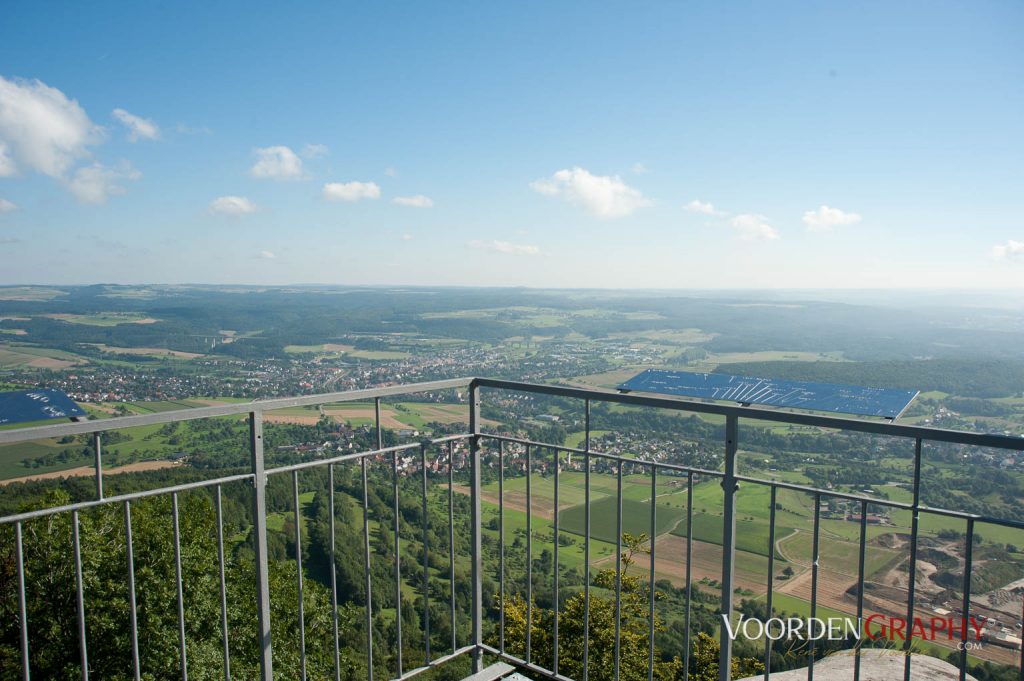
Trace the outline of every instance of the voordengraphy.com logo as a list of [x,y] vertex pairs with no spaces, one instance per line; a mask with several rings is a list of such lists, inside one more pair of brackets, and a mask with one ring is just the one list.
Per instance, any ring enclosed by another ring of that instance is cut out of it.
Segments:
[[794,639],[811,640],[840,640],[857,639],[900,641],[911,640],[933,641],[938,640],[957,641],[973,639],[980,642],[986,617],[955,618],[951,617],[914,618],[910,621],[904,618],[874,613],[865,619],[829,617],[785,618],[776,617],[764,620],[741,615],[734,627],[728,616],[722,615],[723,623],[731,640],[736,640],[740,635],[751,640],[766,638],[773,641]]

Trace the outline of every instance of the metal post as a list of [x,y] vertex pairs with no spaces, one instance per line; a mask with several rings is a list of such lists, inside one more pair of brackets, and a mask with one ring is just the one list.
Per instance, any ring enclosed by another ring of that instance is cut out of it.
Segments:
[[[774,587],[774,563],[776,520],[777,487],[773,484],[770,489],[770,518],[768,544],[768,577],[766,603],[766,621],[772,618]],[[772,639],[765,635],[764,680],[769,681],[772,645]]]
[[102,448],[102,437],[100,432],[95,432],[93,435],[94,455],[95,477],[97,496],[98,499],[104,499],[102,464],[102,456],[101,452]]
[[295,554],[297,573],[297,611],[299,630],[300,678],[305,681],[307,677],[305,636],[304,605],[304,584],[302,550],[302,534],[301,529],[302,513],[299,496],[298,470],[292,473],[295,529]]
[[657,472],[657,466],[651,465],[651,492],[650,543],[649,604],[648,625],[649,629],[648,672],[648,681],[654,681],[654,671],[655,649],[654,641],[655,623],[655,586],[656,532]]
[[[498,649],[505,653],[505,442],[499,439],[498,444],[498,578],[499,590],[502,596],[501,607],[498,611]],[[449,498],[451,499],[452,490],[451,479],[449,476]],[[454,637],[451,651],[455,651]],[[452,621],[455,622],[455,615],[453,610]],[[456,603],[454,594],[451,602]],[[450,462],[449,466],[450,476],[452,468]],[[450,526],[452,522],[451,515],[449,521]],[[455,585],[455,579],[451,582]]]
[[[963,625],[961,635],[961,643],[966,643],[968,635],[970,616],[971,586],[974,533],[974,518],[968,518],[967,523],[965,553],[965,562],[963,584],[963,600],[962,611]],[[968,654],[967,645],[962,645],[959,669],[959,681],[966,681],[968,662]]]
[[559,667],[559,556],[558,548],[559,544],[559,511],[559,458],[560,454],[558,449],[554,449],[554,477],[553,481],[554,487],[553,557],[554,575],[553,600],[554,605],[553,640],[553,664],[552,669],[555,675],[558,675]]
[[22,666],[22,681],[30,681],[30,665],[27,620],[26,593],[23,555],[22,524],[19,522],[15,524],[18,597],[21,654]]
[[614,645],[613,647],[614,677],[615,681],[619,681],[620,677],[622,608],[621,599],[622,573],[622,480],[623,464],[620,458],[617,463],[616,509],[616,543],[615,598]]
[[532,469],[531,447],[528,443],[525,447],[526,459],[526,554],[527,580],[526,617],[525,644],[525,660],[529,665],[531,661],[532,643],[532,607],[533,603],[532,586],[532,563],[533,559],[532,548],[532,490],[531,485]]
[[686,600],[684,620],[685,631],[683,677],[684,681],[689,681],[689,666],[691,651],[691,637],[690,632],[692,589],[692,528],[693,506],[693,471],[687,473],[687,519],[686,542],[686,571],[685,575],[686,593]]
[[904,644],[904,681],[911,681],[911,650],[912,638],[909,634],[910,623],[913,622],[913,616],[915,596],[918,543],[921,469],[922,449],[922,438],[916,438],[914,453],[913,495],[912,524],[909,566],[908,587],[907,624],[908,632]]
[[[857,616],[857,621],[863,635],[868,635],[868,630],[863,624],[864,589],[865,583],[866,526],[867,500],[861,500],[859,546],[858,569]],[[854,681],[860,681],[861,659],[861,643],[857,642],[854,663]]]
[[821,503],[821,494],[817,492],[814,496],[814,508],[812,538],[812,568],[810,614],[810,618],[808,626],[808,637],[810,641],[808,660],[807,677],[808,681],[813,681],[816,644],[816,640],[811,633],[810,628],[817,615],[817,591],[819,572],[820,511]]
[[363,510],[364,569],[365,587],[366,593],[365,597],[366,605],[365,617],[367,653],[367,681],[373,681],[374,677],[373,660],[373,636],[372,603],[371,549],[370,542],[367,468],[367,457],[362,457],[360,461],[363,496],[362,500]]
[[401,576],[400,508],[399,499],[399,452],[395,450],[392,457],[393,473],[392,477],[393,489],[393,513],[395,584],[395,604],[396,614],[395,618],[396,638],[396,660],[397,672],[396,677],[402,677],[404,670],[403,665],[402,607]]
[[221,630],[223,649],[224,679],[230,681],[231,677],[230,664],[229,635],[227,611],[227,591],[226,586],[224,540],[223,526],[222,493],[221,485],[217,485],[215,489],[218,555],[220,600],[221,614]]
[[483,642],[482,631],[482,587],[481,582],[483,571],[482,561],[481,522],[481,470],[479,437],[480,433],[480,393],[479,388],[475,382],[470,385],[469,396],[469,428],[472,435],[470,439],[471,479],[471,505],[472,605],[473,673],[480,673],[483,668],[482,646]]
[[133,670],[133,677],[135,681],[141,681],[141,670],[139,650],[136,592],[134,569],[134,555],[131,516],[131,501],[126,501],[123,506],[126,537],[126,554],[128,585],[129,607],[129,620],[130,624]]
[[590,505],[590,486],[591,464],[590,458],[591,438],[591,402],[587,398],[584,403],[585,417],[584,459],[585,475],[585,495],[584,504],[585,508],[584,553],[584,622],[583,629],[584,635],[582,668],[584,681],[589,678],[590,590],[590,532],[591,528]]
[[77,612],[80,654],[81,674],[83,681],[88,681],[89,673],[86,622],[84,600],[84,593],[80,537],[80,524],[78,511],[72,511],[72,529],[73,549],[75,568]]
[[424,656],[424,666],[429,665],[431,660],[430,630],[429,591],[429,525],[428,490],[428,476],[427,467],[426,444],[421,443],[420,452],[422,481],[423,545],[423,596],[424,606],[423,618]]
[[[725,473],[721,483],[724,495],[723,528],[723,554],[721,604],[722,617],[732,618],[733,608],[734,561],[735,555],[735,493],[738,487],[736,479],[736,460],[738,444],[738,417],[728,414],[726,422]],[[728,636],[728,628],[722,625],[720,635],[719,681],[731,681],[731,672],[732,639]]]
[[254,411],[250,413],[250,437],[251,469],[254,477],[253,530],[255,556],[257,605],[260,673],[260,680],[265,681],[273,681],[273,664],[272,660],[268,554],[266,527],[266,486],[267,480],[264,465],[263,414],[259,411]]
[[176,491],[172,496],[172,516],[174,547],[176,589],[178,620],[179,650],[179,662],[182,681],[187,681],[188,675],[184,604],[183,577],[181,564],[182,560],[180,541],[180,531],[178,495]]
[[335,487],[334,464],[329,464],[328,469],[329,499],[330,516],[329,521],[329,553],[331,565],[330,574],[330,579],[332,606],[332,630],[334,645],[334,657],[335,677],[336,681],[340,681],[341,676],[340,663],[340,653],[337,586],[335,508]]

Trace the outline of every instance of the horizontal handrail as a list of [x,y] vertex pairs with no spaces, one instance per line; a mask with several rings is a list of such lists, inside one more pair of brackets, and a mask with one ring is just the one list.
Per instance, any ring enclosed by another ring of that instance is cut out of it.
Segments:
[[467,388],[472,379],[468,378],[450,379],[350,391],[336,392],[294,397],[273,399],[169,411],[108,419],[42,426],[0,431],[0,445],[70,435],[100,432],[157,424],[270,411],[299,406],[314,406],[328,403],[362,401],[385,397],[431,391]]
[[0,525],[15,523],[61,513],[80,511],[99,506],[122,503],[139,499],[210,487],[242,481],[251,481],[254,476],[250,473],[246,473],[166,487],[75,503],[0,517]]
[[1024,450],[1024,438],[997,434],[974,433],[929,427],[805,413],[779,411],[769,407],[739,406],[705,402],[680,398],[645,396],[598,388],[582,388],[545,384],[538,384],[486,378],[474,378],[473,384],[480,387],[551,395],[579,399],[587,399],[635,406],[728,416],[749,419],[861,432],[907,438],[920,438],[926,440],[1019,451]]

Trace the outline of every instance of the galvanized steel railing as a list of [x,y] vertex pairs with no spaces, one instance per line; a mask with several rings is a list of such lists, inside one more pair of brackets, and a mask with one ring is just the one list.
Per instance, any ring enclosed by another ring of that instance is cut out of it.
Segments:
[[[367,474],[368,460],[391,455],[394,502],[396,629],[395,679],[408,679],[463,655],[471,655],[474,672],[482,670],[485,653],[552,680],[573,681],[559,671],[558,612],[555,608],[552,637],[554,652],[551,669],[538,664],[531,656],[531,626],[526,627],[523,659],[511,654],[506,647],[504,608],[498,612],[497,648],[483,643],[481,489],[482,443],[497,444],[499,499],[499,590],[505,596],[505,450],[509,443],[526,449],[527,622],[532,624],[532,464],[535,451],[549,451],[554,458],[554,602],[558,604],[559,474],[561,455],[580,454],[584,460],[584,604],[582,678],[588,678],[590,659],[590,478],[593,458],[613,463],[616,479],[616,525],[614,671],[618,679],[622,605],[623,465],[651,471],[648,678],[654,678],[656,493],[659,470],[687,479],[686,546],[685,669],[689,668],[692,525],[694,476],[719,477],[724,492],[721,611],[732,616],[736,543],[736,491],[741,481],[770,487],[767,609],[772,613],[777,492],[781,489],[805,493],[814,497],[810,616],[817,614],[821,501],[826,497],[860,503],[857,618],[864,614],[866,527],[868,504],[912,512],[907,617],[913,619],[920,513],[959,518],[966,523],[963,617],[970,613],[972,552],[976,522],[1024,530],[1024,522],[926,506],[920,503],[922,444],[929,441],[1023,451],[1021,438],[730,405],[483,378],[458,379],[183,410],[94,421],[0,431],[0,445],[87,433],[94,436],[96,500],[2,517],[0,525],[14,525],[22,678],[30,679],[23,537],[24,522],[63,513],[71,513],[79,650],[83,680],[90,678],[78,513],[98,506],[119,504],[123,507],[133,675],[141,679],[131,521],[132,502],[161,495],[171,495],[175,555],[177,616],[181,676],[188,679],[178,500],[180,492],[213,488],[215,500],[224,678],[231,679],[221,491],[224,484],[246,482],[253,486],[253,518],[261,679],[273,679],[268,570],[266,487],[268,476],[291,473],[294,506],[301,676],[306,679],[305,623],[303,613],[302,531],[299,516],[299,471],[327,466],[330,498],[330,558],[335,565],[334,471],[337,465],[359,463],[362,484],[363,560],[366,594],[367,668],[370,680],[374,674],[370,528]],[[914,442],[912,504],[740,475],[736,468],[740,418],[904,438]],[[123,428],[233,415],[249,416],[250,472],[114,497],[103,496],[102,433]],[[451,642],[445,655],[432,655],[428,614],[425,618],[424,665],[405,670],[402,659],[401,600],[401,539],[399,529],[399,454],[419,450],[423,500],[423,589],[425,613],[429,613],[429,545],[426,446],[447,447]],[[591,448],[591,403],[607,402],[640,407],[725,416],[724,470],[713,470],[624,457]],[[264,466],[263,413],[283,408],[369,400],[374,401],[376,448],[368,451],[273,468]],[[480,416],[481,389],[550,395],[582,401],[585,435],[582,448],[482,432]],[[383,447],[380,400],[405,394],[465,388],[469,391],[468,432],[422,442]],[[460,441],[469,442],[472,562],[472,642],[458,648],[455,623],[453,445]],[[732,642],[723,626],[720,639],[719,680],[729,681]],[[333,611],[335,671],[340,678],[337,608]],[[813,681],[815,645],[812,639],[808,652],[808,679]],[[773,643],[766,637],[764,655],[766,680]],[[960,679],[967,675],[967,648],[960,652]],[[337,603],[336,573],[331,567],[331,598]],[[904,678],[909,681],[912,661],[905,656]],[[859,648],[854,666],[854,680],[860,677]],[[1020,678],[1024,681],[1024,654],[1022,650]]]

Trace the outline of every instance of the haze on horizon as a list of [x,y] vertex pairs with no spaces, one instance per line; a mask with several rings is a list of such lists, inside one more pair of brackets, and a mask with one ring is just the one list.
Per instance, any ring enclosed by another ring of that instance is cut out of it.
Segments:
[[270,3],[139,7],[129,16],[115,3],[9,2],[0,35],[0,284],[152,283],[410,285],[458,285],[649,289],[958,289],[1016,291],[1024,286],[1024,71],[1024,5],[998,2],[927,6],[906,2],[820,7],[749,3],[724,6],[525,3],[512,6],[322,5],[302,11]]

